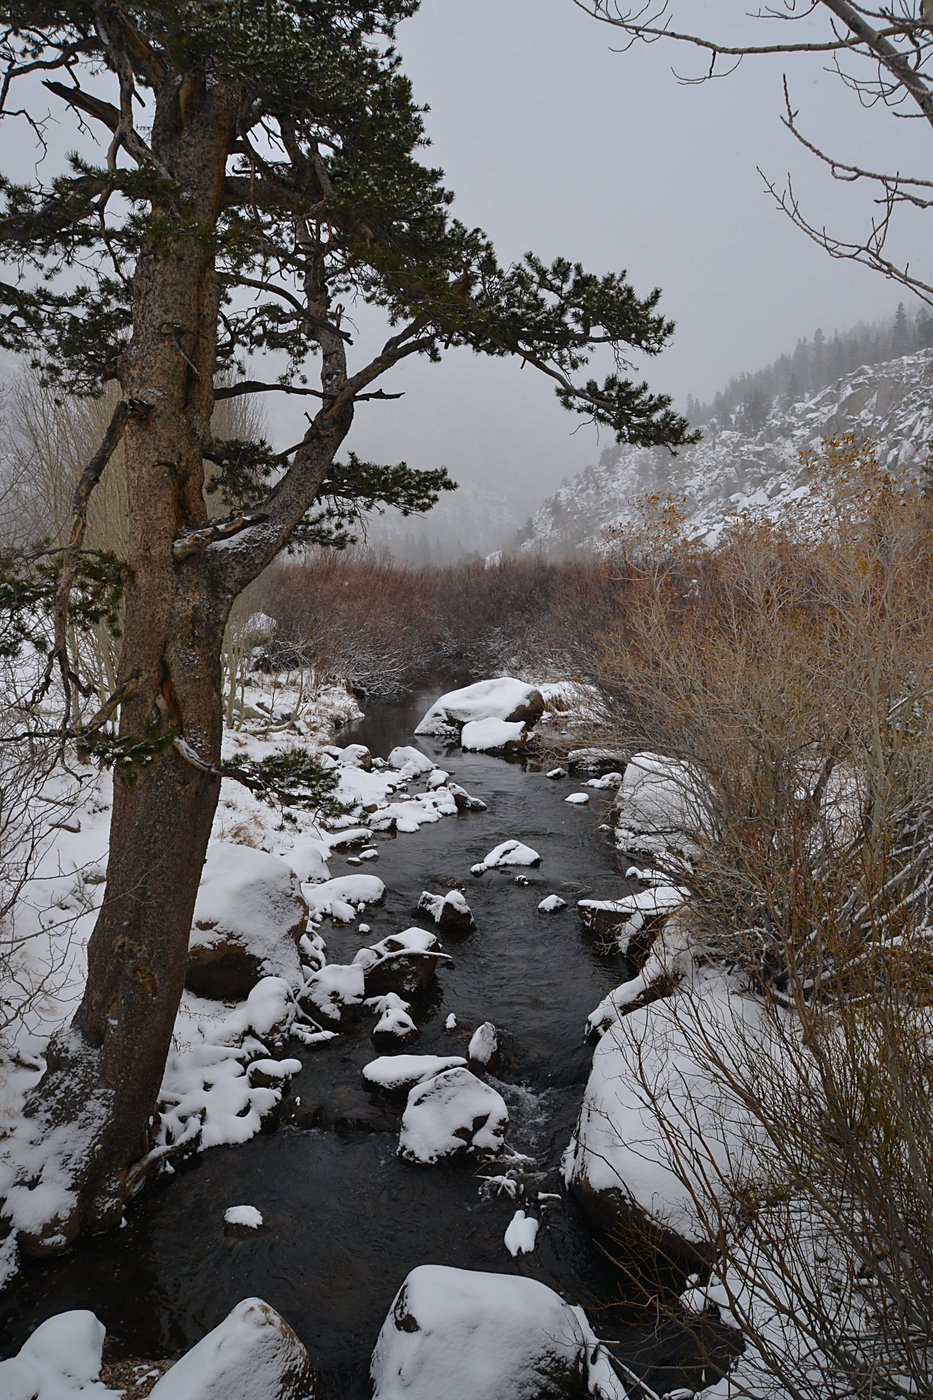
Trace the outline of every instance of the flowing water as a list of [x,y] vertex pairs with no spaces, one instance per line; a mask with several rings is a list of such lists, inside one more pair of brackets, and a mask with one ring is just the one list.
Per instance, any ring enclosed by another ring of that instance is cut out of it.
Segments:
[[[605,1262],[570,1203],[553,1202],[545,1211],[535,1254],[510,1258],[502,1238],[517,1203],[489,1191],[473,1166],[416,1167],[395,1157],[401,1106],[366,1091],[359,1072],[374,1052],[365,1019],[320,1050],[295,1049],[303,1064],[275,1125],[245,1146],[213,1149],[153,1185],[130,1209],[123,1230],[85,1242],[57,1261],[28,1265],[23,1279],[0,1298],[0,1356],[14,1353],[38,1321],[65,1308],[90,1307],[106,1325],[114,1358],[178,1355],[219,1322],[239,1299],[256,1294],[280,1310],[306,1344],[319,1370],[323,1400],[354,1400],[370,1395],[367,1359],[398,1286],[414,1265],[432,1263],[534,1276],[587,1308],[596,1332],[620,1340],[620,1353],[660,1390],[675,1382],[678,1342],[605,1305],[614,1287]],[[324,927],[330,961],[349,961],[358,947],[416,923],[419,894],[462,886],[476,919],[477,932],[449,947],[455,961],[440,964],[436,987],[415,1013],[422,1033],[412,1052],[462,1055],[475,1025],[490,1019],[500,1031],[505,1051],[493,1081],[510,1106],[510,1144],[534,1159],[534,1187],[559,1193],[558,1160],[571,1135],[592,1056],[581,1035],[586,1016],[609,989],[631,973],[620,956],[600,953],[584,935],[574,907],[578,897],[614,897],[625,889],[609,837],[599,829],[611,794],[593,789],[588,807],[564,802],[576,785],[500,758],[462,753],[427,740],[419,745],[461,784],[488,804],[488,810],[445,819],[414,834],[377,838],[379,859],[364,866],[387,884],[386,903],[359,916],[372,932]],[[378,755],[413,740],[412,728],[438,692],[436,688],[375,712],[341,735],[341,742],[364,742]],[[536,869],[470,876],[470,868],[497,844],[515,836],[535,848],[543,858]],[[224,1235],[223,1210],[239,1203],[259,1207],[265,1229],[243,1239]],[[536,908],[549,893],[561,894],[568,906],[552,915]],[[352,869],[336,857],[330,869],[335,876]],[[450,1012],[458,1019],[454,1032],[444,1028]]]

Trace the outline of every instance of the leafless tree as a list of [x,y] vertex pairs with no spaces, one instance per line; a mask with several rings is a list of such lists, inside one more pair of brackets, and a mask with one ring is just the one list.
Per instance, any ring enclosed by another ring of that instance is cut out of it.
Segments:
[[[695,7],[672,0],[630,5],[620,0],[572,0],[577,7],[621,35],[623,50],[640,43],[666,42],[696,52],[700,66],[678,77],[691,84],[729,75],[745,58],[808,55],[823,58],[848,92],[864,107],[887,109],[899,117],[933,124],[933,76],[930,59],[933,48],[933,14],[928,0],[894,0],[888,5],[865,4],[852,0],[784,0],[726,18],[708,29],[696,27]],[[866,230],[856,235],[835,234],[804,211],[789,175],[782,185],[760,170],[768,190],[793,223],[832,257],[856,261],[910,288],[926,302],[933,302],[932,273],[892,253],[888,247],[896,214],[906,208],[925,212],[933,205],[933,180],[923,173],[906,173],[897,162],[892,169],[875,169],[828,149],[801,126],[789,79],[784,77],[782,123],[800,145],[839,181],[870,188],[873,207]],[[761,22],[759,42],[746,38],[748,18]]]

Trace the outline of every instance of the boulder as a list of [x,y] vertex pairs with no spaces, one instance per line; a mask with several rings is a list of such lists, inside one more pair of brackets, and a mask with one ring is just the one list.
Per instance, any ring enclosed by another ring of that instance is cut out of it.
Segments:
[[391,1094],[401,1091],[407,1094],[412,1086],[434,1078],[441,1072],[453,1068],[466,1068],[467,1061],[461,1056],[440,1056],[428,1054],[391,1054],[381,1056],[365,1065],[362,1071],[363,1078],[368,1085]]
[[339,1026],[356,1018],[364,998],[365,988],[363,969],[356,962],[349,964],[328,964],[310,974],[305,982],[301,999],[312,1006],[317,1017],[330,1026]]
[[336,923],[349,923],[355,920],[358,912],[367,905],[381,903],[385,896],[385,886],[382,880],[375,876],[366,874],[352,874],[333,878],[307,888],[309,916],[317,922],[328,916]]
[[741,993],[724,974],[709,969],[666,998],[618,1015],[597,1044],[575,1134],[562,1160],[565,1183],[600,1232],[616,1240],[634,1233],[673,1259],[694,1269],[716,1252],[716,1223],[728,1209],[732,1191],[753,1171],[762,1149],[761,1130],[729,1085],[728,1068],[760,1065],[762,1073],[774,1052],[765,1004]]
[[637,957],[644,954],[667,918],[687,900],[688,892],[682,888],[668,885],[659,885],[616,900],[581,900],[577,906],[579,918],[586,928],[600,937],[613,939],[620,954]]
[[479,1026],[471,1038],[468,1048],[469,1069],[480,1076],[487,1071],[493,1071],[497,1068],[500,1058],[500,1045],[498,1033],[492,1022],[486,1021]]
[[451,890],[445,895],[433,895],[427,891],[423,892],[418,903],[417,912],[426,914],[436,925],[440,934],[445,937],[466,935],[474,931],[476,926],[474,916],[462,893],[457,890]]
[[570,752],[567,756],[566,762],[569,772],[577,776],[584,775],[598,777],[617,771],[623,771],[630,759],[619,751],[600,748],[581,748]]
[[450,781],[446,785],[454,800],[458,812],[475,811],[482,811],[487,810],[487,804],[480,799],[471,795],[457,783]]
[[390,992],[385,995],[368,999],[365,1003],[366,1009],[374,1013],[377,1019],[370,1036],[377,1047],[387,1045],[407,1045],[417,1038],[420,1033],[417,1026],[410,1015],[410,1003],[404,1000],[395,993]]
[[243,1000],[264,976],[281,977],[297,988],[301,983],[298,943],[306,928],[308,912],[296,875],[282,858],[244,845],[214,841],[209,846],[195,908],[189,948],[186,984],[196,995],[223,1000]]
[[445,737],[456,733],[465,725],[473,721],[493,719],[532,726],[544,711],[544,701],[539,690],[509,676],[479,682],[441,696],[427,712],[415,730],[415,734]]
[[460,742],[464,751],[498,753],[511,753],[523,750],[526,746],[527,730],[524,722],[509,722],[495,718],[485,718],[465,723],[460,734]]
[[0,1362],[0,1395],[5,1400],[35,1400],[39,1397],[67,1400],[71,1397],[86,1396],[91,1400],[117,1399],[123,1392],[109,1389],[99,1382],[105,1327],[91,1311],[81,1309],[64,1312],[51,1317],[37,1327],[16,1356]]
[[626,1389],[618,1382],[581,1309],[564,1302],[557,1293],[535,1279],[423,1264],[408,1275],[380,1332],[370,1365],[375,1400],[522,1400],[571,1400],[575,1397],[600,1396],[604,1400],[624,1400]]
[[361,949],[356,955],[353,962],[363,970],[367,998],[383,996],[392,991],[403,997],[417,994],[426,987],[434,975],[439,959],[450,960],[442,951],[437,938],[433,933],[413,927],[386,938],[374,945]]
[[150,1400],[315,1400],[316,1380],[307,1350],[278,1312],[259,1298],[249,1298],[238,1303],[228,1316],[178,1361],[150,1392]]
[[429,1165],[463,1154],[487,1156],[501,1150],[509,1125],[508,1109],[500,1094],[466,1069],[457,1067],[445,1070],[411,1088],[402,1121],[397,1154],[409,1161]]
[[478,876],[487,870],[499,867],[509,867],[513,866],[526,867],[538,865],[541,859],[539,853],[514,838],[501,843],[486,855],[483,860],[471,867],[471,873]]

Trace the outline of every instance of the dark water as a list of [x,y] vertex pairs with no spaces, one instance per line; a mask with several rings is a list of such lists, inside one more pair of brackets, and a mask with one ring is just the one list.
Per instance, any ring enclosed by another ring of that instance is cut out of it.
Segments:
[[[195,1342],[245,1296],[258,1295],[280,1310],[309,1348],[321,1375],[323,1400],[368,1397],[368,1357],[395,1292],[412,1266],[431,1262],[535,1276],[586,1307],[598,1334],[620,1339],[620,1354],[648,1374],[657,1390],[676,1377],[663,1366],[672,1353],[669,1340],[604,1306],[615,1288],[604,1261],[570,1204],[554,1203],[545,1214],[535,1253],[512,1260],[501,1240],[517,1203],[485,1194],[475,1168],[409,1166],[395,1157],[401,1107],[364,1089],[359,1070],[374,1054],[368,1018],[321,1050],[296,1049],[305,1069],[293,1081],[281,1121],[249,1144],[210,1150],[154,1185],[131,1207],[124,1230],[82,1244],[58,1261],[28,1265],[24,1279],[0,1298],[0,1356],[14,1353],[38,1321],[65,1308],[90,1307],[106,1325],[115,1357],[177,1355]],[[462,885],[478,926],[469,940],[447,945],[455,962],[441,965],[436,989],[415,1014],[423,1033],[411,1051],[462,1055],[475,1025],[491,1019],[502,1034],[505,1050],[495,1081],[510,1107],[510,1144],[534,1158],[532,1189],[559,1192],[558,1162],[573,1127],[592,1055],[581,1039],[585,1017],[606,992],[629,974],[622,958],[602,956],[582,935],[574,900],[587,895],[610,896],[623,892],[613,848],[598,828],[609,797],[595,789],[586,808],[564,803],[572,785],[494,757],[445,750],[429,740],[419,745],[489,807],[396,837],[377,837],[380,857],[360,868],[379,875],[388,887],[385,904],[360,916],[372,933],[324,927],[330,961],[348,961],[360,946],[415,923],[419,894]],[[415,743],[411,733],[437,689],[375,712],[339,737],[385,755],[397,743]],[[503,839],[518,837],[542,854],[541,866],[525,872],[489,872],[476,880],[469,868]],[[266,1228],[244,1240],[223,1235],[223,1212],[244,1202],[260,1208]],[[556,915],[538,913],[540,899],[555,891],[568,902]],[[449,1034],[444,1021],[453,1011],[459,1027]],[[353,869],[334,859],[332,875]]]

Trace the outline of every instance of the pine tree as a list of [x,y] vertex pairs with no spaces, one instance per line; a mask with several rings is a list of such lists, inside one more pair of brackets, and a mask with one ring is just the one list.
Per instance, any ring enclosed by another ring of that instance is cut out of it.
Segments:
[[[674,328],[658,311],[659,291],[639,299],[622,272],[597,277],[566,258],[501,266],[485,234],[452,218],[440,172],[421,163],[424,123],[392,45],[397,23],[414,12],[417,0],[194,0],[190,3],[19,0],[0,8],[0,58],[8,141],[18,119],[41,138],[36,92],[76,119],[78,152],[55,175],[25,184],[0,179],[0,255],[24,276],[0,284],[0,345],[31,356],[46,380],[65,393],[95,395],[112,380],[121,391],[107,434],[81,479],[56,602],[57,659],[65,692],[73,685],[63,643],[88,502],[118,442],[125,450],[130,538],[123,643],[117,688],[103,708],[120,714],[120,742],[150,762],[117,770],[106,894],[89,948],[87,989],[71,1026],[50,1045],[47,1071],[27,1109],[34,1136],[48,1143],[46,1165],[31,1186],[57,1181],[56,1208],[19,1229],[23,1244],[37,1253],[63,1247],[80,1231],[116,1223],[128,1193],[151,1165],[149,1130],[182,987],[191,915],[220,784],[221,638],[236,595],[302,530],[337,540],[356,503],[391,499],[420,510],[445,483],[442,473],[419,479],[405,468],[337,459],[361,403],[394,397],[379,386],[385,373],[417,354],[435,360],[451,345],[523,360],[552,379],[562,405],[610,428],[621,442],[678,445],[692,436],[668,398],[616,373],[601,382],[579,377],[595,345],[655,355]],[[210,422],[216,398],[259,392],[298,394],[309,406],[307,431],[290,452],[213,439]],[[382,309],[388,328],[380,351],[356,360],[347,308],[356,300]],[[278,357],[270,380],[252,378],[258,360],[272,350]],[[218,494],[205,494],[207,464]]]

